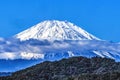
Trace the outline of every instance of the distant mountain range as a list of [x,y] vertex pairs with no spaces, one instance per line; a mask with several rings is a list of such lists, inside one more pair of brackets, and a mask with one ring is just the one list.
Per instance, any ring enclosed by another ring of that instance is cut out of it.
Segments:
[[117,61],[120,61],[120,45],[119,43],[115,43],[99,39],[81,28],[67,21],[49,20],[48,20],[40,23],[22,32],[21,32],[10,38],[0,38],[0,63],[4,65],[0,65],[0,72],[8,72],[15,71],[26,68],[30,66],[34,65],[40,62],[47,61],[45,60],[50,61],[60,60],[63,58],[68,58],[74,56],[82,56],[90,58],[96,56],[98,56],[104,58],[104,57],[113,59]]
[[13,73],[8,72],[0,72],[0,76],[9,76]]

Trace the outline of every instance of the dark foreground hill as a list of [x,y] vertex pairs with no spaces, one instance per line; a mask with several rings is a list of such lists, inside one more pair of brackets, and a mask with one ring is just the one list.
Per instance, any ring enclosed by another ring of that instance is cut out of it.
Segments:
[[36,65],[20,71],[18,71],[14,73],[10,76],[6,77],[1,77],[0,80],[120,80],[120,63],[118,62],[113,61],[115,60],[105,58],[95,57],[88,59],[90,58],[80,57],[74,57],[67,59],[63,59],[59,61],[51,62],[47,61]]

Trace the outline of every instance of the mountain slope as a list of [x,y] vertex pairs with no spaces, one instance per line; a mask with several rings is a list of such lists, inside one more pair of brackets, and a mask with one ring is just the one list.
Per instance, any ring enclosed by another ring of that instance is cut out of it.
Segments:
[[72,23],[65,21],[52,20],[50,21],[49,19],[48,21],[44,21],[24,31],[14,36],[17,38],[18,38],[23,41],[24,40],[35,39],[42,40],[40,39],[55,40],[98,40],[98,38],[97,38],[84,30],[77,26]]
[[[1,78],[0,79],[5,80],[36,80],[36,79],[39,80],[119,80],[120,78],[120,63],[118,63],[111,59],[96,57],[94,57],[90,59],[91,58],[79,57],[74,57],[67,59],[63,59],[59,61],[51,62],[47,61],[36,65],[20,71],[18,71],[14,73],[9,77],[5,77]],[[70,79],[71,78],[73,79]]]
[[[60,60],[63,58],[68,58],[74,56],[82,56],[90,58],[91,57],[98,56],[103,58],[105,57],[109,58],[114,59],[117,61],[120,61],[120,44],[111,42],[105,41],[100,40],[79,27],[71,23],[66,21],[61,21],[54,20],[50,21],[45,21],[38,24],[18,34],[11,38],[6,39],[0,38],[0,63],[4,65],[0,65],[0,71],[8,71],[8,70],[4,68],[8,67],[8,66],[5,65],[9,62],[9,69],[10,67],[9,71],[14,71],[22,69],[35,64],[39,62],[47,61],[51,61]],[[18,62],[23,60],[22,65],[23,66],[17,67],[22,64]],[[13,65],[14,61],[15,62],[20,64],[15,64]],[[26,65],[26,60],[29,63],[27,64]],[[6,63],[3,62],[6,61]]]
[[[90,58],[91,57],[98,56],[103,58],[108,57],[106,58],[111,58],[117,61],[120,61],[120,44],[108,42],[107,41],[91,40],[82,40],[74,41],[76,40],[68,41],[55,41],[51,42],[43,40],[43,41],[38,40],[34,40],[20,41],[14,41],[12,38],[12,41],[2,42],[1,41],[0,50],[0,63],[3,65],[0,65],[0,71],[8,71],[6,72],[14,71],[26,68],[33,65],[47,60],[47,61],[51,61],[60,60],[63,58],[68,58],[74,56],[82,56]],[[7,43],[9,42],[9,44]],[[8,67],[9,65],[9,69]]]

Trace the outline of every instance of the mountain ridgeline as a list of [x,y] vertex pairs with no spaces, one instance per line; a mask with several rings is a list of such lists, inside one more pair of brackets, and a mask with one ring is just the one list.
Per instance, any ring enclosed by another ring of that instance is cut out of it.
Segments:
[[19,33],[16,35],[14,36],[17,38],[21,40],[22,41],[28,40],[31,39],[35,39],[39,40],[43,39],[42,40],[46,39],[50,41],[57,40],[99,40],[99,39],[86,31],[79,27],[75,25],[74,24],[67,21],[63,21],[53,20],[49,21],[51,20],[46,20],[48,21],[43,21],[43,22],[36,24],[38,25],[33,26],[30,28],[24,31]]
[[31,67],[24,69],[20,71],[18,71],[14,73],[10,76],[6,77],[0,77],[0,80],[120,80],[120,62],[115,62],[115,60],[106,58],[96,57],[89,58],[83,57],[72,57],[68,59],[63,59],[59,61],[49,62],[51,61],[46,61]]
[[[96,56],[98,56],[104,58],[110,58],[115,60],[116,61],[120,61],[120,45],[119,43],[115,43],[103,40],[100,39],[96,37],[84,30],[78,26],[70,22],[66,21],[50,20],[46,20],[30,28],[19,33],[12,37],[8,38],[0,38],[0,63],[4,65],[0,65],[0,72],[8,72],[21,70],[36,64],[40,62],[47,61],[51,61],[60,60],[64,58],[67,58],[75,56],[81,56],[90,58]],[[9,67],[9,68],[6,67],[10,66]]]

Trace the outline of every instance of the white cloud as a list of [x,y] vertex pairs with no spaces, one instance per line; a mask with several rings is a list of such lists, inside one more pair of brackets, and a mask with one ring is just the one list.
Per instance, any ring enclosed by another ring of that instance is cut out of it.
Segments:
[[18,56],[14,54],[16,53],[5,52],[4,53],[0,53],[0,59],[16,59],[17,57]]

